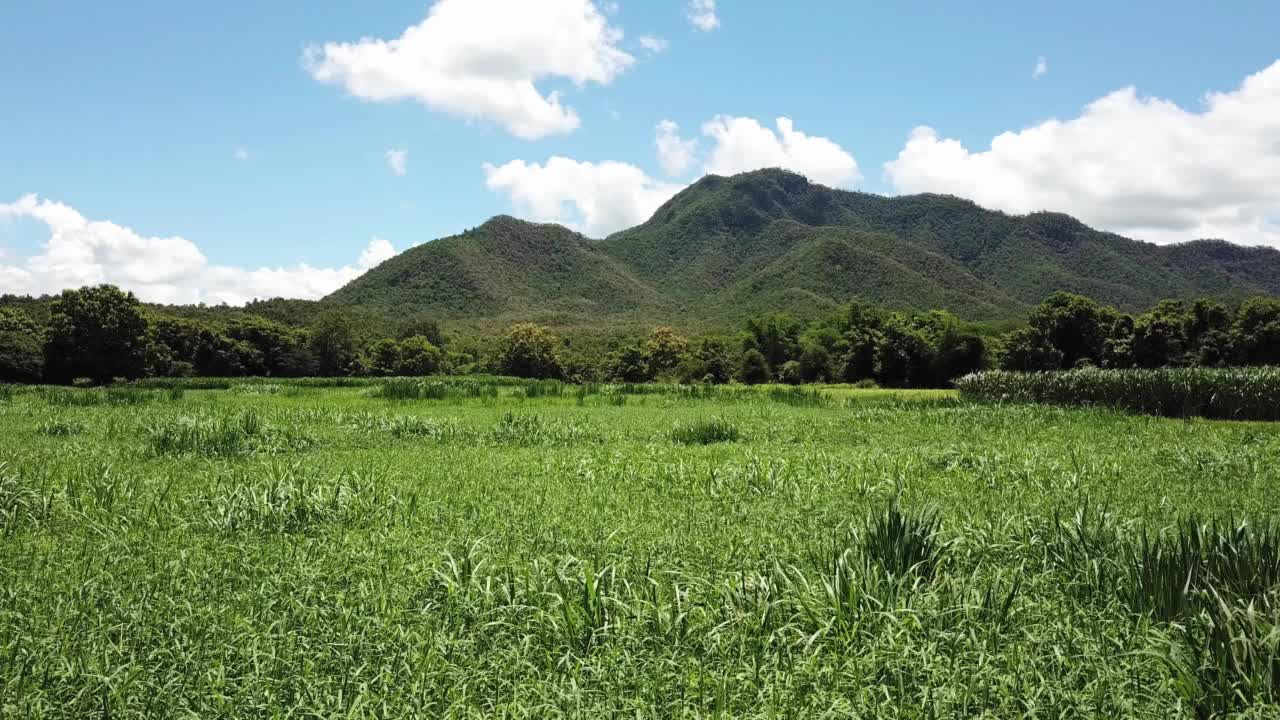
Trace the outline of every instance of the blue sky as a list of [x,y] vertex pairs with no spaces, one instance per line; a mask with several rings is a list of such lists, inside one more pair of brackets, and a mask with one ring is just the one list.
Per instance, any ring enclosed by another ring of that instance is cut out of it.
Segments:
[[[1072,212],[1097,226],[1161,242],[1216,236],[1250,244],[1280,244],[1280,119],[1280,56],[1280,2],[901,3],[704,1],[695,9],[688,0],[560,0],[327,3],[48,2],[4,3],[0,13],[0,292],[43,292],[83,281],[115,281],[150,299],[239,301],[270,292],[311,297],[339,283],[389,252],[460,231],[500,212],[567,223],[598,236],[632,223],[701,173],[783,164],[829,184],[875,192],[949,191],[1013,213],[1043,208]],[[429,9],[440,16],[397,56],[380,52],[373,40],[393,40],[427,23]],[[674,148],[685,148],[687,157],[658,156],[654,129],[665,119]],[[992,154],[992,138],[1038,128]],[[523,80],[531,81],[536,103],[512,98]],[[1129,86],[1136,91],[1086,112],[1085,107]],[[1204,99],[1209,92],[1234,93],[1215,108]],[[786,117],[797,136],[785,138],[776,119]],[[401,153],[403,175],[388,162],[388,151]],[[560,12],[574,22],[540,22]]]

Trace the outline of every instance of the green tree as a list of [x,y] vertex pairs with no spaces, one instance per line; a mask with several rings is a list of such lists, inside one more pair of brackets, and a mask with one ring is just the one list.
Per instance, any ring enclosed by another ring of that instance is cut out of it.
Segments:
[[687,339],[679,335],[670,327],[661,326],[654,329],[650,334],[644,345],[644,351],[647,356],[650,368],[654,376],[660,375],[674,371],[688,350],[688,343]]
[[1137,366],[1147,368],[1179,366],[1185,364],[1184,354],[1188,351],[1184,328],[1194,323],[1193,317],[1187,313],[1183,303],[1175,300],[1164,300],[1150,311],[1140,316],[1134,321],[1133,338],[1133,356]]
[[875,379],[879,385],[886,387],[928,387],[931,383],[932,355],[930,345],[922,334],[899,319],[886,323],[880,332],[875,354]]
[[422,376],[440,373],[444,367],[444,353],[425,336],[419,335],[409,337],[401,341],[399,349],[400,353],[399,364],[396,370],[396,374],[404,376]]
[[1024,328],[1005,336],[998,365],[1003,369],[1021,371],[1040,371],[1061,369],[1064,364],[1064,357],[1062,352],[1051,344],[1042,333],[1032,328]]
[[829,381],[831,375],[832,359],[829,351],[821,344],[817,342],[809,342],[802,351],[798,363],[800,380],[808,383]]
[[1280,300],[1269,298],[1256,297],[1245,301],[1236,313],[1236,318],[1231,330],[1232,342],[1242,362],[1249,365],[1280,365]]
[[688,353],[678,368],[679,381],[686,383],[701,382],[713,384],[721,384],[729,382],[735,373],[731,347],[728,341],[719,337],[704,337],[697,343],[692,351]]
[[402,359],[401,346],[396,340],[389,338],[384,338],[375,342],[366,349],[363,360],[364,370],[370,375],[382,377],[396,375],[401,365]]
[[738,376],[739,380],[745,384],[751,385],[767,383],[771,378],[770,370],[765,355],[755,348],[747,348],[740,357]]
[[772,372],[776,372],[784,363],[799,356],[799,339],[802,329],[801,323],[786,315],[776,313],[764,317],[749,320],[746,327],[747,337],[746,346],[758,350],[765,358]]
[[563,369],[556,352],[559,340],[548,328],[529,323],[515,325],[509,328],[499,344],[497,360],[497,369],[500,374],[523,378],[556,379],[563,377]]
[[609,363],[608,374],[611,379],[621,382],[634,383],[650,382],[655,376],[655,369],[647,352],[644,347],[633,343],[624,346],[612,354]]
[[109,284],[65,291],[52,303],[49,334],[46,349],[46,371],[50,379],[63,383],[82,376],[103,384],[117,377],[132,378],[142,377],[146,370],[147,324],[139,302],[133,295]]
[[423,337],[434,347],[443,349],[446,345],[445,337],[438,321],[428,315],[420,314],[409,318],[399,325],[397,337],[402,340],[418,336]]
[[1114,308],[1102,306],[1087,297],[1063,292],[1059,292],[1052,295],[1033,311],[1029,319],[1030,326],[1044,338],[1048,344],[1062,354],[1061,367],[1075,367],[1082,364],[1101,365],[1105,341],[1111,336],[1119,314]]
[[43,334],[35,323],[30,320],[23,312],[10,308],[0,308],[0,382],[17,383],[39,383],[43,376],[45,363]]
[[339,310],[326,313],[318,318],[311,332],[311,348],[315,358],[317,372],[322,376],[342,376],[354,374],[359,367],[359,361],[354,323],[349,314]]

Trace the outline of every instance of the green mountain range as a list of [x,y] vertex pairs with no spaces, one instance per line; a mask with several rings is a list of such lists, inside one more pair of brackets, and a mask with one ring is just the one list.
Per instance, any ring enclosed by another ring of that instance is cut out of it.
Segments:
[[1209,296],[1232,301],[1253,295],[1280,295],[1280,251],[1206,239],[1163,247],[1091,229],[1068,215],[1045,212],[1013,217],[958,198],[935,195],[889,197],[829,189],[784,170],[764,170],[728,177],[706,176],[665,203],[647,222],[597,241],[558,225],[536,224],[501,216],[462,234],[419,245],[390,259],[326,298],[323,304],[357,306],[393,315],[426,313],[455,324],[492,328],[523,320],[567,328],[650,326],[662,322],[690,328],[725,327],[762,312],[781,311],[809,318],[857,298],[900,309],[948,309],[969,320],[998,322],[1024,318],[1029,308],[1059,289],[1079,293],[1129,311],[1145,310],[1161,299]]

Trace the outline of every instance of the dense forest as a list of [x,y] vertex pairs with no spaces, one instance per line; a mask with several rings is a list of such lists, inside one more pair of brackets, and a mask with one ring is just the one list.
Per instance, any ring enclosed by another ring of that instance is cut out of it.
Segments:
[[485,373],[586,382],[645,382],[659,379],[689,383],[859,383],[893,387],[947,387],[956,378],[980,369],[1044,370],[1089,367],[1115,368],[1212,367],[1280,364],[1280,300],[1258,297],[1231,306],[1212,299],[1163,301],[1136,316],[1079,295],[1055,292],[1031,311],[1023,326],[1008,332],[964,321],[947,311],[897,312],[865,301],[846,305],[820,318],[804,320],[779,312],[749,318],[734,332],[704,333],[689,337],[666,325],[627,335],[559,335],[548,326],[517,322],[499,333],[446,332],[437,319],[422,314],[379,323],[360,309],[331,307],[317,314],[308,309],[290,323],[287,301],[262,304],[284,321],[256,314],[254,306],[232,313],[202,313],[200,308],[175,309],[144,305],[131,294],[107,285],[66,291],[52,300],[0,297],[0,381],[15,383],[101,383],[150,377],[412,376]]

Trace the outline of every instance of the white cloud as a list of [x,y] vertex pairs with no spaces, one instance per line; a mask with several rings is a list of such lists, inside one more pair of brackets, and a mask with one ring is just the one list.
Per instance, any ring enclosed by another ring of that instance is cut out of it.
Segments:
[[[484,165],[488,189],[508,195],[517,213],[536,221],[560,223],[598,237],[644,222],[663,203],[687,185],[657,180],[635,165],[619,162],[585,162],[563,157],[552,157],[544,164],[513,160],[501,166]],[[777,166],[798,172],[829,186],[851,183],[859,178],[855,159],[831,140],[807,136],[794,129],[790,120],[779,118],[777,135],[752,119],[721,116],[703,125],[703,132],[715,142],[704,168],[707,173],[729,174]],[[676,123],[665,119],[655,127],[659,162],[669,174],[680,175],[697,162],[697,143],[692,140],[681,140]]]
[[664,52],[669,46],[669,42],[662,38],[651,35],[643,35],[638,38],[638,42],[641,48],[653,54],[658,54]]
[[683,140],[679,135],[679,126],[671,120],[663,119],[656,127],[655,145],[659,163],[668,176],[679,176],[684,175],[694,162],[698,147],[697,140]]
[[635,61],[618,46],[624,36],[590,0],[438,0],[421,23],[407,28],[399,37],[389,40],[365,38],[353,43],[332,42],[306,49],[304,65],[316,80],[342,87],[353,96],[371,102],[414,100],[431,109],[470,120],[495,122],[519,138],[534,139],[575,130],[581,122],[575,110],[562,104],[559,93],[543,94],[535,84],[544,78],[562,78],[580,87],[588,83],[608,84]]
[[520,214],[539,222],[558,222],[592,236],[601,236],[643,222],[664,202],[684,186],[654,180],[634,165],[610,161],[599,163],[586,162],[555,156],[543,164],[514,160],[501,166],[485,165],[486,185],[490,190],[507,193]]
[[965,196],[985,206],[1019,214],[1044,209],[1067,212],[1094,226],[1144,240],[1167,242],[1216,237],[1240,243],[1280,245],[1280,61],[1247,78],[1237,91],[1207,94],[1199,111],[1188,111],[1167,100],[1139,97],[1133,88],[1120,89],[1087,105],[1080,116],[1066,121],[1051,120],[1024,130],[999,134],[984,152],[971,152],[955,139],[944,139],[930,127],[916,128],[896,159],[885,164],[886,176],[900,193],[937,192]]
[[817,182],[832,186],[848,186],[862,179],[855,158],[836,143],[827,138],[807,135],[797,130],[789,118],[781,117],[776,120],[777,133],[763,126],[754,118],[719,116],[701,126],[703,134],[713,139],[716,144],[705,166],[708,173],[727,175],[768,167],[778,167],[798,172]]
[[385,153],[385,159],[392,173],[398,176],[405,176],[407,173],[408,149],[388,149]]
[[244,161],[249,159],[250,155],[249,151],[243,147],[237,147],[233,152],[233,159],[240,161]]
[[1048,67],[1047,60],[1044,56],[1040,56],[1037,60],[1036,64],[1033,70],[1032,77],[1037,79],[1046,75],[1048,71]]
[[356,266],[363,269],[370,269],[395,256],[396,252],[393,245],[389,241],[375,236],[361,254]]
[[8,204],[0,203],[0,218],[28,218],[47,226],[50,234],[38,254],[0,266],[0,285],[8,292],[23,294],[54,293],[67,288],[109,283],[134,292],[145,301],[168,303],[215,303],[242,304],[255,298],[284,297],[315,299],[327,295],[395,253],[389,242],[374,237],[355,265],[336,268],[316,268],[303,263],[293,267],[247,269],[211,264],[194,243],[180,236],[162,237],[144,236],[130,228],[108,221],[89,220],[72,207],[30,194]]
[[696,29],[706,32],[716,29],[720,24],[716,11],[716,0],[689,0],[686,9],[686,16],[689,21]]

